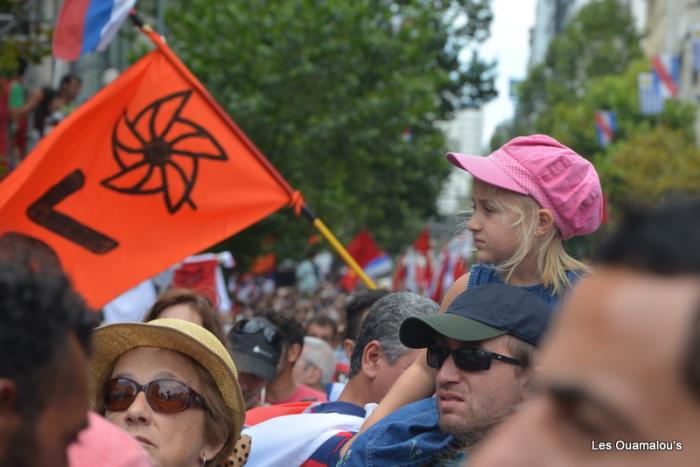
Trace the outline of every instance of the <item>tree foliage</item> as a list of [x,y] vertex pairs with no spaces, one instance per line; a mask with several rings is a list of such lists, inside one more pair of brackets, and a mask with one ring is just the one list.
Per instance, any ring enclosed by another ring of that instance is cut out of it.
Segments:
[[39,21],[37,16],[40,6],[40,2],[36,0],[0,0],[0,11],[3,15],[3,19],[0,25],[0,77],[14,78],[19,70],[20,58],[28,64],[37,63],[50,53],[50,40],[52,29]]
[[[443,159],[444,139],[435,122],[449,118],[455,110],[484,102],[495,96],[493,66],[475,56],[466,64],[459,60],[461,50],[486,38],[492,16],[488,0],[287,0],[244,2],[222,2],[211,0],[183,0],[167,17],[168,37],[175,50],[261,150],[338,236],[345,242],[365,225],[384,248],[395,250],[413,240],[425,219],[433,212],[435,200],[448,169]],[[239,257],[258,252],[261,237],[273,236],[279,254],[299,256],[312,229],[304,219],[294,219],[288,211],[274,215],[226,243]]]
[[608,154],[601,155],[597,164],[608,195],[613,200],[634,200],[657,201],[665,195],[675,191],[700,193],[700,150],[682,129],[673,129],[666,125],[659,125],[646,131],[636,132],[626,140],[621,142]]

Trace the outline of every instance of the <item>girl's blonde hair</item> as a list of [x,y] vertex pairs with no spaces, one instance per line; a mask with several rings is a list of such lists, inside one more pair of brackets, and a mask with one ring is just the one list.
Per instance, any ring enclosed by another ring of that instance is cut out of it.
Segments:
[[543,208],[531,197],[502,189],[475,179],[473,183],[481,183],[486,189],[487,196],[500,211],[500,215],[505,215],[506,211],[510,211],[516,215],[516,220],[509,226],[514,228],[519,244],[518,248],[511,258],[497,265],[500,272],[505,275],[505,282],[509,280],[516,268],[529,256],[534,254],[538,273],[544,286],[552,289],[555,294],[560,294],[572,285],[566,274],[567,270],[579,273],[585,273],[589,270],[586,265],[569,255],[564,248],[559,230],[554,226],[543,236],[537,239],[536,234],[539,223],[539,210]]

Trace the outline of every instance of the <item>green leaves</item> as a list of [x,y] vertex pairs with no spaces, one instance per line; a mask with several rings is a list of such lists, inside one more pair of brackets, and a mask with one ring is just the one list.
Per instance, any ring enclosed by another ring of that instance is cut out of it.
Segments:
[[[435,121],[448,118],[454,111],[468,105],[479,105],[495,96],[493,68],[474,55],[468,64],[462,64],[457,56],[463,47],[487,38],[491,15],[488,0],[411,1],[361,0],[273,0],[250,2],[219,2],[212,0],[187,0],[175,6],[167,19],[170,42],[183,60],[204,83],[246,133],[337,235],[346,241],[365,225],[384,248],[395,250],[413,240],[427,216],[431,215],[441,184],[448,171],[442,134],[435,126]],[[242,256],[255,242],[244,237],[273,235],[281,255],[302,256],[310,229],[305,221],[280,213],[233,239],[230,247]],[[413,134],[410,142],[401,138],[405,130]]]

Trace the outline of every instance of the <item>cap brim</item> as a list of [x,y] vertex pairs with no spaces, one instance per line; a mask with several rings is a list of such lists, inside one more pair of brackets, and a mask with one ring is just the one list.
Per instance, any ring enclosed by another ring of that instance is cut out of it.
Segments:
[[494,186],[521,194],[529,194],[524,188],[511,177],[504,172],[491,160],[487,157],[466,155],[458,153],[448,153],[446,156],[447,160],[454,165],[468,172],[475,178]]
[[276,376],[277,368],[268,362],[267,362],[248,354],[239,352],[232,350],[232,356],[239,373],[249,373],[260,377],[270,382]]
[[409,317],[401,324],[399,335],[401,342],[409,348],[424,348],[433,343],[436,337],[446,337],[465,342],[474,342],[489,339],[503,335],[508,332],[484,324],[466,317],[452,313],[447,313],[425,317]]

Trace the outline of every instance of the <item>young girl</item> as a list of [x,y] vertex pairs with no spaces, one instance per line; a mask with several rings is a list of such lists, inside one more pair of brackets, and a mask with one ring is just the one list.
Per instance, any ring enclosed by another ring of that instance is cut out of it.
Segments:
[[[562,246],[562,240],[593,232],[601,224],[603,208],[602,193],[598,176],[590,162],[549,136],[543,135],[532,135],[513,139],[487,157],[449,153],[446,158],[456,166],[470,173],[474,178],[472,194],[473,213],[466,227],[473,233],[477,262],[466,275],[458,279],[447,292],[441,306],[443,312],[454,298],[465,290],[486,283],[506,283],[522,287],[544,299],[553,306],[587,269],[585,265],[568,255]],[[424,351],[416,362],[404,372],[362,427],[360,433],[389,413],[408,403],[430,396],[434,391],[434,371],[427,368]]]

